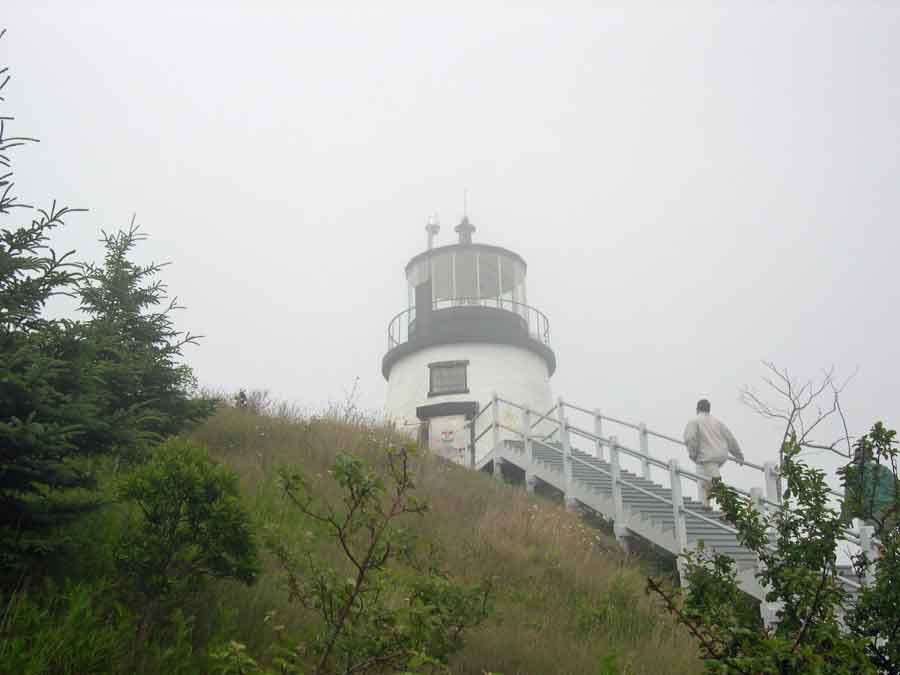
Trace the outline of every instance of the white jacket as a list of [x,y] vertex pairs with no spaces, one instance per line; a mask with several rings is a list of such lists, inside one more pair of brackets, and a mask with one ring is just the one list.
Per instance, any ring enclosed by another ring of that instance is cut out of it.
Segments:
[[730,452],[738,461],[743,461],[743,454],[735,438],[729,429],[721,422],[709,414],[701,412],[687,424],[684,433],[684,439],[690,458],[697,463],[715,462],[722,465],[727,459]]

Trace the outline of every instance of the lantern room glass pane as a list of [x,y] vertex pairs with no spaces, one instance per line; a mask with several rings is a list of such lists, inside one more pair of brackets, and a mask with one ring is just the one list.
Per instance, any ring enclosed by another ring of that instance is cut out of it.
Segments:
[[456,276],[456,295],[460,298],[476,298],[478,295],[477,285],[476,256],[474,251],[458,251],[455,256]]
[[427,259],[416,262],[407,270],[408,294],[408,306],[415,306],[415,301],[416,287],[429,281],[430,277],[430,267],[431,261]]
[[516,285],[515,270],[512,259],[501,257],[500,262],[501,288],[501,298],[504,300],[513,300],[513,291]]
[[426,259],[418,262],[411,266],[407,274],[407,278],[410,286],[414,287],[429,280],[430,276],[430,261]]
[[526,282],[526,268],[520,261],[514,261],[514,268],[516,276],[516,301],[527,305]]
[[470,247],[452,246],[453,250],[439,251],[412,264],[407,270],[408,302],[410,306],[415,304],[416,288],[431,281],[431,298],[448,306],[447,300],[453,299],[455,304],[479,304],[502,307],[510,311],[522,312],[514,303],[527,304],[525,279],[526,271],[525,265],[516,257],[499,252],[484,250],[477,246]]
[[435,301],[449,299],[453,297],[452,275],[452,270],[451,266],[452,262],[451,254],[445,253],[432,257],[432,264],[433,297]]
[[479,279],[479,298],[497,298],[499,294],[499,259],[497,255],[492,253],[480,253],[478,257]]

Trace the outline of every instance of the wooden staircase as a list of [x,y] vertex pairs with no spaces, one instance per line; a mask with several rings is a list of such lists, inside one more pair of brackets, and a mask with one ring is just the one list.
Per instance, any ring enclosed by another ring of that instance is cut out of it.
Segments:
[[[593,432],[573,425],[565,417],[562,399],[558,405],[560,411],[555,420],[546,413],[538,417],[544,427],[539,434],[534,431],[532,411],[496,396],[490,405],[495,408],[491,420],[478,435],[473,433],[469,464],[472,468],[491,471],[497,476],[502,475],[502,464],[507,463],[524,472],[526,484],[530,489],[539,481],[563,493],[567,506],[587,508],[612,521],[617,539],[626,547],[630,537],[637,536],[677,556],[703,543],[706,548],[725,554],[735,561],[739,583],[747,593],[761,601],[761,610],[766,621],[772,621],[777,608],[765,602],[766,591],[757,580],[758,562],[756,554],[740,545],[735,529],[726,522],[720,512],[682,495],[682,480],[700,480],[696,474],[679,469],[677,461],[662,462],[649,457],[645,442],[641,443],[643,454],[620,445],[615,437],[601,437],[599,412]],[[516,429],[502,423],[499,408],[503,403],[523,413],[522,424]],[[621,453],[640,458],[644,464],[644,476],[621,468]],[[665,469],[669,475],[669,487],[649,479],[649,465]],[[841,582],[853,593],[859,588],[859,581],[850,570],[841,569]],[[743,494],[755,500],[760,508],[781,508],[763,497],[759,488]],[[590,454],[572,446],[571,435],[593,442],[597,450]],[[649,433],[645,426],[621,423],[641,431],[642,439]],[[609,460],[597,455],[604,446],[609,451]],[[655,435],[676,443],[681,441],[659,434]],[[757,467],[753,467],[770,473],[769,467]],[[771,497],[772,485],[766,485]]]

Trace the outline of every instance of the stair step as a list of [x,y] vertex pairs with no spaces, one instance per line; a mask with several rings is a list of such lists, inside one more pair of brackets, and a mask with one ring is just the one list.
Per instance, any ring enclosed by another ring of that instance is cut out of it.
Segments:
[[[740,569],[751,567],[756,564],[756,556],[740,545],[735,534],[724,527],[728,525],[722,521],[722,528],[716,524],[722,516],[720,512],[705,508],[697,501],[689,497],[683,497],[683,507],[687,512],[685,521],[688,541],[693,544],[702,540],[709,549],[725,554],[734,559]],[[670,533],[674,531],[674,518],[671,504],[672,490],[628,470],[621,470],[623,505],[662,530]],[[608,497],[612,492],[612,468],[610,463],[573,448],[571,470],[574,479],[594,492]],[[553,449],[535,445],[533,449],[533,458],[557,473],[563,474],[563,458],[561,449]],[[693,518],[690,514],[698,514],[715,522],[709,522]],[[561,475],[557,486],[563,483]]]

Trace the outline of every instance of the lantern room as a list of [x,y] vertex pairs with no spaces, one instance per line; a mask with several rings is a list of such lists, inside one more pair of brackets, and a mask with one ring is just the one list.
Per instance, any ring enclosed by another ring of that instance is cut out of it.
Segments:
[[[512,251],[499,247],[469,242],[429,249],[414,257],[406,267],[409,306],[416,306],[417,299],[430,301],[434,307],[439,308],[470,304],[504,307],[522,314],[522,306],[527,305],[526,282],[526,266],[523,259]],[[461,225],[469,223],[466,218]]]

